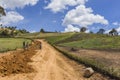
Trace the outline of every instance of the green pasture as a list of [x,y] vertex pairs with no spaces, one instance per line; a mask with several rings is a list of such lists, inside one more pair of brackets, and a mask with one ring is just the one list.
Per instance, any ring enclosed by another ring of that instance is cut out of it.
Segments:
[[53,36],[45,37],[46,40],[52,44],[57,44],[57,42],[64,40],[70,37],[76,33],[64,33],[57,35]]
[[20,35],[19,37],[29,38],[33,38],[31,39],[37,38],[41,39],[41,38],[45,39],[50,43],[56,45],[70,47],[84,48],[89,49],[120,49],[120,36],[110,36],[106,35],[94,34],[78,33],[74,33],[76,32],[72,33],[32,33]]
[[114,36],[102,35],[92,34],[78,33],[68,33],[70,34],[66,33],[66,35],[64,32],[64,35],[54,36],[50,36],[45,38],[46,40],[55,45],[70,47],[84,48],[87,49],[120,49],[120,36]]
[[58,45],[62,46],[75,47],[80,48],[93,49],[120,49],[120,38],[118,37],[119,38],[115,37],[117,38],[111,38],[113,37],[109,38],[111,37],[107,38],[100,38],[86,39],[78,41],[74,41],[66,43],[63,43],[62,45],[62,43]]
[[17,38],[0,38],[0,52],[3,52],[11,50],[16,50],[18,48],[22,48],[22,44],[24,40],[25,41],[31,43],[31,40],[27,39]]

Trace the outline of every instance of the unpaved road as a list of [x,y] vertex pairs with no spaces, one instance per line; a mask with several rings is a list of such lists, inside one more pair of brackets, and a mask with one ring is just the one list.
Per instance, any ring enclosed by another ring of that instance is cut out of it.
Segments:
[[46,42],[43,40],[38,40],[42,42],[42,49],[40,50],[35,50],[38,52],[31,58],[32,60],[33,61],[28,64],[31,65],[35,71],[36,72],[28,73],[14,74],[8,75],[10,76],[0,77],[0,80],[110,80],[104,77],[100,74],[96,73],[90,78],[88,79],[89,78],[84,78],[83,75],[85,66],[84,68],[84,66],[77,63],[67,58],[57,51],[51,46]]

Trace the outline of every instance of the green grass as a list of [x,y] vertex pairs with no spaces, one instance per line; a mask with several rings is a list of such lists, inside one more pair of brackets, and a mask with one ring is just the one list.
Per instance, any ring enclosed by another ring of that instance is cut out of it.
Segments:
[[47,40],[49,42],[56,45],[71,47],[83,48],[90,49],[120,49],[120,37],[118,36],[113,36],[103,35],[93,34],[77,33],[31,33],[27,34],[24,34],[18,37],[31,38],[43,38]]
[[58,44],[62,46],[75,47],[80,48],[93,49],[120,49],[120,37],[113,37],[115,38],[111,37],[106,37],[108,38],[100,37],[102,38],[97,38],[85,39],[78,41],[74,41],[61,44]]
[[103,35],[93,34],[77,33],[41,33],[37,32],[39,33],[34,33],[24,34],[20,36],[16,36],[18,37],[31,38],[31,39],[36,38],[41,38],[39,39],[43,38],[47,40],[49,42],[53,44],[62,46],[71,47],[83,48],[88,49],[120,49],[120,37],[118,36],[113,36]]
[[73,35],[75,34],[73,33],[63,33],[61,34],[60,34],[56,36],[50,36],[45,38],[46,40],[52,44],[57,44],[55,43],[66,39],[72,36]]
[[35,38],[39,35],[41,34],[39,33],[28,33],[24,34],[20,34],[15,37],[19,37],[30,38]]
[[[87,49],[120,49],[120,37],[118,36],[113,36],[101,35],[93,34],[77,33],[64,33],[58,34],[52,33],[52,35],[49,34],[49,37],[48,34],[43,34],[43,35],[41,34],[43,38],[44,38],[51,43],[55,45],[70,47],[84,48]],[[45,36],[46,35],[48,36]]]
[[74,33],[42,33],[38,32],[36,33],[30,33],[18,35],[15,37],[19,37],[30,38],[45,38],[57,36],[60,37],[66,35],[70,36],[70,35]]
[[18,48],[22,48],[22,44],[24,40],[25,41],[31,43],[31,40],[27,39],[15,38],[0,38],[0,52],[6,52],[4,51],[14,50]]
[[55,43],[66,39],[70,37],[74,34],[76,33],[41,33],[37,32],[39,33],[31,33],[23,34],[15,37],[31,38],[32,39],[38,38],[39,39],[43,38],[41,39],[45,39],[49,42],[53,44],[54,43],[55,45]]

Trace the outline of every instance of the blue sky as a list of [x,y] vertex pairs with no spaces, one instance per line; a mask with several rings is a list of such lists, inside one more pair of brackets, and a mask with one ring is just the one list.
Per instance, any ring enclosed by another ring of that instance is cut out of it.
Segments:
[[37,31],[38,31],[42,28],[46,30],[47,31],[60,31],[62,32],[79,31],[79,28],[83,27],[87,27],[88,28],[87,32],[92,31],[96,32],[101,28],[106,29],[104,30],[108,31],[113,28],[116,28],[120,33],[120,9],[119,11],[120,4],[119,6],[120,0],[114,0],[116,1],[110,0],[21,0],[11,0],[11,2],[8,1],[10,0],[2,0],[0,3],[0,5],[4,7],[6,11],[7,15],[8,16],[2,17],[2,19],[0,22],[1,24],[6,25],[16,26],[19,28],[24,28],[32,32]]

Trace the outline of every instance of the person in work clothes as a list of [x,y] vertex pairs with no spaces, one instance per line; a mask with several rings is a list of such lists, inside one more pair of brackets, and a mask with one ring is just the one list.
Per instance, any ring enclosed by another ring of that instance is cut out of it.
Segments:
[[26,50],[28,50],[29,44],[27,41],[26,46]]
[[26,46],[25,41],[23,43],[23,48],[25,51]]
[[39,48],[42,49],[42,43],[40,41],[39,46]]

